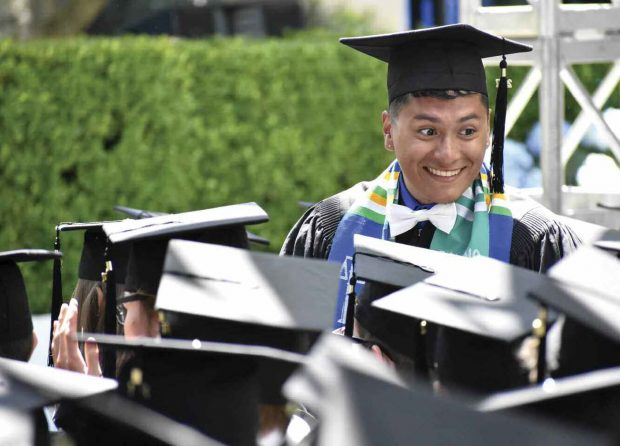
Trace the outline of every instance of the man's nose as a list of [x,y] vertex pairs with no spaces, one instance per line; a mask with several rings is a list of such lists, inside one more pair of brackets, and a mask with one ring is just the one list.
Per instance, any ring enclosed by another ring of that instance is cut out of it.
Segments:
[[454,136],[449,135],[445,135],[440,139],[439,144],[435,151],[435,157],[444,164],[448,165],[452,162],[457,159],[458,155],[458,142]]

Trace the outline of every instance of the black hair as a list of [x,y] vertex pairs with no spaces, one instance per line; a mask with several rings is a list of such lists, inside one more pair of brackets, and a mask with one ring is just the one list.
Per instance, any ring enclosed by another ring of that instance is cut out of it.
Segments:
[[477,92],[467,90],[439,89],[430,89],[428,90],[422,90],[406,93],[393,99],[389,105],[388,111],[393,122],[396,121],[401,109],[409,102],[412,97],[429,97],[449,100],[464,96],[475,94],[479,94],[481,98],[482,103],[487,111],[489,108],[489,100],[487,95]]

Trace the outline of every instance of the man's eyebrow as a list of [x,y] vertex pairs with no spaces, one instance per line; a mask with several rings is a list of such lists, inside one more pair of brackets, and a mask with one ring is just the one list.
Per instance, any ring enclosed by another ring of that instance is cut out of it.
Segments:
[[469,114],[460,118],[459,121],[459,122],[463,122],[471,120],[480,120],[481,118],[479,114],[475,113],[470,113],[472,114]]
[[[437,117],[432,115],[424,114],[418,114],[413,117],[414,120],[418,120],[434,122],[438,122],[441,120]],[[471,113],[458,119],[459,122],[463,122],[471,120],[478,120],[482,119],[480,115],[476,113]]]
[[438,122],[439,120],[439,118],[435,117],[435,116],[423,114],[418,114],[413,117],[414,120],[422,120],[434,122]]

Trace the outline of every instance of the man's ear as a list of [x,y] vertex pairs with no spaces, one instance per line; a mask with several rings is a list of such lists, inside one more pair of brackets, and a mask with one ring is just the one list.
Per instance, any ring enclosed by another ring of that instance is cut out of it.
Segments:
[[392,121],[390,116],[387,111],[382,111],[382,126],[384,138],[384,146],[386,150],[390,151],[394,151],[394,144],[392,134]]

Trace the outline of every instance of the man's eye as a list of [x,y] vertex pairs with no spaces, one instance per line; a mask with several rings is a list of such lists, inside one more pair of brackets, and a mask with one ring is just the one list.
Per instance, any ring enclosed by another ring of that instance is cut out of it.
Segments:
[[465,136],[472,136],[476,133],[476,129],[472,128],[467,128],[463,130],[462,131],[461,133]]
[[432,128],[426,128],[419,130],[420,131],[418,132],[424,136],[432,136],[436,134],[435,130]]

